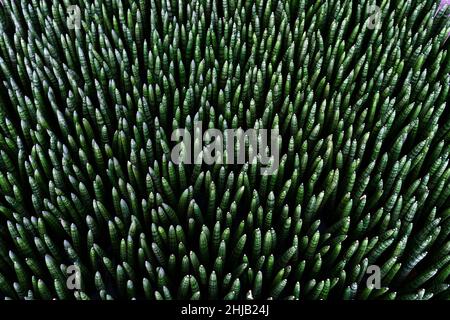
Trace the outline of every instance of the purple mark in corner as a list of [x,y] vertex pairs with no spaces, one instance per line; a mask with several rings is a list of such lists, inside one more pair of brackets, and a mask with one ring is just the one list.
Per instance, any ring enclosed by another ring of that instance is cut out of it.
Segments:
[[450,0],[441,0],[441,1],[438,8],[436,13],[435,14],[436,16],[437,12],[438,12],[444,8],[445,6],[450,5]]
[[[447,6],[450,6],[450,0],[441,0],[441,1],[437,10],[434,16],[438,15],[436,14],[441,10],[445,10],[446,5]],[[450,32],[449,32],[445,41],[450,37]],[[450,18],[450,13],[449,16]]]

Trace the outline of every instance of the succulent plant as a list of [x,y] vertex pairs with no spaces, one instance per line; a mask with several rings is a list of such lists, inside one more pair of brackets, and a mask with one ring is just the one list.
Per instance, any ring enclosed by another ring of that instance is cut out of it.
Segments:
[[[450,295],[450,122],[449,111],[450,53],[448,41],[448,11],[437,9],[440,1],[298,0],[195,0],[187,1],[165,0],[0,0],[0,299],[448,299]],[[280,165],[273,175],[259,175],[260,164],[176,164],[170,157],[172,131],[179,128],[192,129],[195,120],[210,128],[278,128],[281,136]],[[67,284],[71,265],[80,273],[81,287],[72,290]],[[367,285],[371,267],[379,267],[381,287]],[[78,11],[80,27],[67,24],[68,15],[73,19]]]

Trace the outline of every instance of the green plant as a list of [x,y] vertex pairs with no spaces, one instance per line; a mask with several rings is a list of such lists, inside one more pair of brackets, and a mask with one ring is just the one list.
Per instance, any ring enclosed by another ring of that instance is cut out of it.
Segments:
[[[371,1],[307,0],[204,1],[146,0],[75,0],[0,0],[0,296],[5,299],[115,299],[119,298],[176,299],[447,299],[450,295],[450,180],[449,155],[450,124],[448,100],[450,61],[445,12],[434,17],[437,1],[378,1],[381,11],[380,28],[366,29]],[[281,164],[273,176],[259,176],[259,165],[177,165],[170,161],[171,131],[177,128],[190,128],[197,119],[210,128],[279,128],[282,138]],[[79,266],[83,288],[73,292],[66,287],[67,266]],[[68,6],[77,5],[81,12],[81,29],[67,29],[66,18]],[[366,287],[368,265],[381,267],[381,289]]]

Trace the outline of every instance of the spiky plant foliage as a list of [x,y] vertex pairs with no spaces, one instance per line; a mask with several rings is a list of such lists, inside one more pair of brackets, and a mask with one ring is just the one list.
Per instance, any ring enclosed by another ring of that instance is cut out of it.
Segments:
[[[376,1],[381,9],[380,25],[369,29],[366,21],[377,22],[369,0],[258,0],[252,1],[98,0],[0,0],[0,297],[11,299],[143,299],[442,299],[450,297],[450,183],[449,150],[450,128],[448,101],[450,58],[446,12],[435,15],[439,1]],[[279,128],[282,137],[280,166],[273,176],[259,175],[260,164],[229,165],[177,164],[170,161],[171,133],[175,128],[192,128],[195,120],[210,128]],[[82,288],[74,291],[66,286],[67,270],[72,264],[80,268]],[[79,5],[82,29],[69,29],[65,19],[70,5]],[[370,265],[381,267],[381,289],[365,285]]]

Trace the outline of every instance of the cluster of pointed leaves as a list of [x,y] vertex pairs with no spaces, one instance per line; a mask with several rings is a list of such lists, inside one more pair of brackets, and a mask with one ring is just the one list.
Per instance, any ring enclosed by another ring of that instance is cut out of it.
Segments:
[[[306,0],[129,0],[0,0],[0,298],[11,299],[440,299],[450,298],[450,178],[449,155],[450,125],[448,100],[450,63],[447,11],[435,15],[438,1]],[[210,128],[279,128],[281,136],[280,165],[273,175],[259,175],[261,164],[174,164],[170,159],[172,130],[179,128],[192,129],[195,120]],[[66,20],[70,4],[81,8],[81,29],[69,29]],[[68,266],[75,265],[81,272],[81,290],[67,288]],[[381,267],[381,289],[366,285],[368,266]],[[381,8],[380,27],[367,28],[373,3]]]

